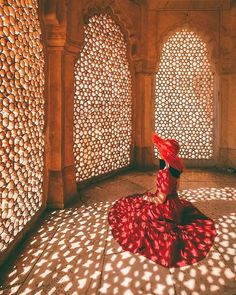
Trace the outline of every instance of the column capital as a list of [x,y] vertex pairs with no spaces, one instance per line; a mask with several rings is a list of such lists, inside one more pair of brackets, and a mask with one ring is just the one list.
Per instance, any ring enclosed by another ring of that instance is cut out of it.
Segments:
[[143,73],[148,75],[152,75],[156,73],[156,61],[152,60],[146,60],[140,59],[142,60],[136,60],[134,64],[136,74],[137,73]]

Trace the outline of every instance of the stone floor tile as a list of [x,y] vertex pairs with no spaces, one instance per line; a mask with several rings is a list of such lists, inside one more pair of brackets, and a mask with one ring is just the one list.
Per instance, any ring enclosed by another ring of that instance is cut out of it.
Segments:
[[120,175],[116,177],[115,178],[115,179],[120,180],[128,180],[132,181],[134,179],[132,178],[139,177],[153,177],[154,175],[154,178],[157,172],[157,169],[154,169],[150,171],[135,170],[127,171],[127,172]]
[[114,238],[113,239],[112,233],[110,227],[109,229],[107,239],[105,253],[107,255],[115,254],[123,252],[123,249],[122,248]]
[[191,182],[192,181],[203,181],[203,182],[207,181],[225,182],[236,182],[236,173],[225,172],[218,170],[201,170],[196,169],[192,170],[188,169],[190,170],[185,170],[181,177],[184,176],[184,179]]
[[173,274],[172,278],[174,282],[177,295],[186,295],[190,294],[197,295],[208,295],[212,294],[217,295],[229,294],[234,295],[236,291],[236,276],[227,265],[222,257],[213,247],[208,254],[206,258],[199,262],[192,265],[179,268],[170,268],[170,272]]
[[145,187],[142,186],[138,184],[133,183],[127,180],[121,180],[123,181],[117,180],[119,181],[113,180],[114,181],[108,180],[103,183],[100,183],[99,186],[100,187],[109,192],[113,195],[120,197],[141,193],[145,192],[146,191]]
[[109,202],[113,201],[117,199],[117,195],[114,193],[112,193],[104,188],[102,188],[98,186],[87,189],[81,190],[80,195],[81,193],[81,199],[83,203],[83,204],[88,206],[94,204],[96,204],[100,202],[104,203],[105,202]]
[[236,201],[215,200],[213,200],[199,201],[201,200],[192,203],[203,213],[214,220],[217,221],[217,219],[221,217],[222,215],[223,214],[227,216],[235,212],[236,205]]
[[1,280],[2,280],[1,284],[1,288],[8,288],[16,284],[21,284],[25,279],[33,267],[37,260],[40,254],[41,255],[43,251],[43,249],[36,250],[30,249],[25,249],[19,257],[16,262],[10,270],[8,272],[8,269],[1,270],[1,276],[2,276]]
[[97,290],[99,282],[99,277],[101,273],[103,254],[105,250],[106,238],[108,230],[107,216],[103,214],[102,210],[98,208],[97,212],[88,207],[83,206],[80,208],[71,209],[62,211],[70,214],[60,224],[57,231],[51,240],[49,241],[48,246],[35,265],[29,276],[20,289],[19,294],[97,294]]
[[13,295],[17,294],[17,292],[19,289],[21,285],[19,284],[17,285],[15,285],[6,289],[2,289],[2,291],[0,288],[0,295]]
[[[64,223],[62,223],[59,229],[54,236],[48,243],[57,247],[61,246],[65,248],[75,247],[83,249],[87,249],[91,248],[97,251],[104,248],[105,244],[105,239],[104,237],[107,232],[108,228],[107,215],[105,214],[97,216],[89,213],[89,216],[84,215],[82,216],[78,216],[78,219],[71,218],[71,219],[67,218]],[[98,251],[102,253],[102,250]]]
[[99,278],[101,274],[102,266],[102,253],[96,253],[93,251],[86,249],[74,249],[66,250],[51,252],[45,252],[44,254],[37,263],[27,279],[21,287],[18,294],[26,295],[27,294],[31,295],[42,294],[48,295],[53,294],[69,294],[67,295],[76,294],[89,294],[87,295],[97,294],[97,290],[99,285]]
[[56,223],[55,220],[51,219],[50,216],[45,216],[46,219],[38,226],[34,230],[29,236],[27,240],[21,245],[20,249],[17,250],[15,255],[13,255],[12,259],[13,261],[4,266],[0,274],[0,286],[3,288],[9,287],[13,285],[22,283],[32,269],[38,258],[43,252],[47,245],[49,241],[53,236],[58,228],[52,223]]
[[141,186],[146,189],[144,190],[149,190],[155,186],[156,184],[155,173],[153,176],[153,172],[151,175],[144,175],[143,173],[126,179],[124,179]]
[[[181,178],[180,183],[179,190],[187,189],[191,190],[190,189],[210,188],[215,188],[228,186],[226,184],[221,182],[221,183],[217,181],[184,181],[183,182]],[[234,188],[234,185],[233,186]]]
[[229,213],[231,214],[224,215],[217,219],[216,222],[217,236],[215,240],[214,246],[215,248],[221,255],[224,259],[226,263],[235,274],[236,274],[236,213]]
[[102,274],[101,285],[98,294],[106,294],[113,295],[128,294],[132,295],[143,294],[174,295],[175,293],[173,282],[170,274],[168,269],[158,265],[153,262],[142,256],[137,254],[133,254],[126,251],[125,252],[108,255],[105,256],[104,264]]
[[199,185],[191,188],[191,184],[190,182],[189,188],[181,189],[178,192],[180,197],[192,202],[203,201],[219,200],[232,201],[236,200],[236,188],[234,188],[234,186],[217,185],[213,185],[205,183],[199,183]]

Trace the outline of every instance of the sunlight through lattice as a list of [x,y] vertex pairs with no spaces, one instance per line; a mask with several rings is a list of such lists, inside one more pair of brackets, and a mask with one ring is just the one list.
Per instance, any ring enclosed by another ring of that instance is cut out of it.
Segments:
[[3,251],[14,238],[19,233],[40,207],[42,202],[43,158],[44,142],[43,137],[44,115],[44,100],[43,96],[44,78],[43,70],[44,64],[44,57],[40,40],[41,29],[37,13],[38,5],[36,0],[24,1],[0,1],[0,108],[0,139],[1,143],[0,152],[0,213],[1,217],[0,240],[0,251]]
[[[207,295],[212,293],[225,294],[225,290],[230,294],[234,294],[235,287],[236,255],[236,239],[235,228],[236,216],[235,212],[236,196],[236,189],[229,184],[225,188],[214,187],[190,189],[186,189],[180,192],[181,197],[193,202],[202,212],[215,220],[217,228],[217,236],[213,247],[205,259],[197,263],[183,267],[166,269],[143,256],[124,251],[114,239],[110,228],[107,222],[107,215],[114,202],[107,200],[106,189],[103,189],[103,201],[98,201],[97,188],[90,188],[81,192],[83,204],[79,206],[55,211],[48,214],[35,234],[31,236],[28,246],[18,259],[14,267],[8,274],[5,280],[10,280],[12,286],[21,287],[20,292],[26,294],[62,294],[61,289],[69,294],[110,294],[114,295],[125,294],[157,294],[163,295],[168,294],[184,294]],[[24,282],[23,287],[19,284],[15,282]]]
[[76,175],[77,181],[85,180],[129,165],[130,161],[131,135],[132,128],[131,123],[132,109],[131,86],[131,77],[127,57],[127,49],[124,37],[119,28],[109,15],[103,14],[91,17],[85,28],[85,45],[81,53],[75,68],[75,94],[74,117],[74,151],[76,167]]
[[159,69],[156,75],[155,123],[155,130],[162,136],[168,138],[175,138],[180,142],[181,148],[181,157],[188,159],[211,159],[213,156],[213,75],[208,58],[206,44],[193,32],[183,29],[170,37],[164,45],[160,62]]

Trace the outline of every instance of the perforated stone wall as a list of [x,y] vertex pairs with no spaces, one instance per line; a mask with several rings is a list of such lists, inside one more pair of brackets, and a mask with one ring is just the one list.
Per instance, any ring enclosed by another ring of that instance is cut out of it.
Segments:
[[155,129],[163,138],[175,138],[180,142],[181,148],[181,157],[188,159],[212,159],[213,155],[213,87],[214,77],[210,65],[206,44],[200,37],[193,32],[186,29],[177,32],[169,38],[163,47],[158,71],[156,75],[155,114]]
[[44,57],[40,40],[41,33],[37,10],[37,0],[0,0],[0,119],[0,225],[0,251],[5,250],[14,238],[24,227],[40,208],[42,200],[43,163],[44,141],[43,133],[44,121],[44,99],[43,95],[44,81],[44,76],[43,72],[44,64]]
[[74,151],[76,167],[76,175],[77,181],[81,181],[130,165],[130,157],[132,126],[132,107],[131,84],[131,76],[127,56],[127,47],[122,33],[119,27],[109,15],[105,14],[91,16],[85,28],[85,44],[75,67],[75,93],[74,116]]

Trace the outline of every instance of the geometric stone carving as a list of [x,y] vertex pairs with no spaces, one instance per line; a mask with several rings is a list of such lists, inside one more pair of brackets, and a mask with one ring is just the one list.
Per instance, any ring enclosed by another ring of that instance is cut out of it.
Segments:
[[213,155],[213,88],[214,76],[211,69],[206,44],[200,37],[193,32],[186,29],[182,29],[169,37],[163,48],[158,71],[156,76],[155,113],[155,130],[162,136],[166,138],[174,138],[178,140],[181,146],[181,150],[180,155],[186,159],[212,159]]
[[38,5],[36,0],[28,1],[26,6],[25,1],[6,1],[1,4],[0,11],[0,101],[0,197],[0,251],[5,250],[14,238],[24,227],[28,221],[32,218],[42,205],[42,193],[44,153],[44,137],[43,133],[44,123],[44,56],[40,39],[41,32],[40,25],[37,13]]
[[76,170],[76,177],[77,181],[83,181],[99,175],[104,174],[129,165],[130,163],[130,158],[132,127],[132,108],[131,77],[127,55],[127,46],[120,28],[108,14],[101,14],[90,17],[85,28],[85,42],[84,47],[79,57],[75,67],[75,86],[74,109],[74,151]]

